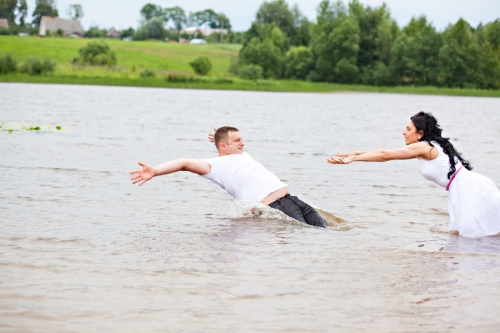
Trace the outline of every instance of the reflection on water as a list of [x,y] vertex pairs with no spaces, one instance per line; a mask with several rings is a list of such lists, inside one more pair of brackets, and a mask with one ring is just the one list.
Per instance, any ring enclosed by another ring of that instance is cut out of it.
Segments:
[[[401,131],[411,115],[421,110],[433,111],[457,146],[474,165],[474,170],[500,183],[500,156],[497,145],[500,99],[351,93],[347,94],[300,94],[15,84],[0,84],[0,124],[60,125],[65,131],[0,131],[0,331],[95,332],[170,331],[357,332],[364,331],[421,332],[498,331],[498,309],[500,297],[500,237],[468,240],[447,233],[446,191],[420,177],[417,161],[331,166],[325,160],[337,151],[402,146]],[[207,180],[185,172],[158,178],[139,188],[130,184],[128,173],[140,160],[154,164],[181,157],[214,157],[216,149],[205,139],[210,128],[228,124],[240,128],[248,152],[290,186],[291,193],[320,209],[331,225],[326,229],[312,228],[292,221],[265,207],[253,212],[254,203],[233,202],[225,192]]]
[[471,254],[474,253],[478,254],[485,253],[489,253],[500,254],[500,236],[496,236],[477,238],[470,238],[460,237],[457,235],[451,235],[448,240],[447,245],[443,249],[443,251],[450,252],[463,253],[467,253]]

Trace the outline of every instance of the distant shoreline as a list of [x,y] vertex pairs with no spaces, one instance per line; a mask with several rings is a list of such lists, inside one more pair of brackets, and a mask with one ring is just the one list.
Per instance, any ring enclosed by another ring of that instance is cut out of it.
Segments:
[[[131,42],[109,39],[104,40],[116,54],[118,61],[116,66],[82,66],[72,64],[72,59],[79,55],[79,49],[92,40],[88,39],[54,38],[42,38],[11,36],[0,36],[0,54],[9,53],[20,63],[33,56],[41,58],[50,57],[57,65],[53,74],[49,76],[31,76],[20,73],[15,73],[0,75],[0,82],[13,82],[24,83],[90,85],[138,87],[173,88],[216,90],[328,93],[339,92],[375,92],[434,95],[492,97],[500,97],[500,90],[485,90],[466,88],[444,88],[432,86],[421,87],[417,86],[375,86],[287,80],[263,80],[249,81],[238,78],[228,72],[232,59],[237,58],[241,45],[233,44],[214,44],[196,45],[160,42],[156,41]],[[189,62],[200,56],[207,56],[211,61],[213,66],[208,76],[201,77],[195,76]],[[141,77],[141,73],[148,70],[154,72],[155,77]],[[174,80],[167,80],[168,75],[174,75]]]
[[471,89],[428,87],[400,86],[392,87],[339,84],[284,80],[267,80],[247,81],[236,79],[231,83],[224,80],[211,79],[199,82],[170,82],[163,78],[135,78],[103,77],[85,77],[63,76],[56,75],[52,76],[31,76],[23,74],[12,74],[8,75],[0,75],[0,82],[7,83],[65,84],[76,85],[119,86],[127,87],[174,88],[188,89],[219,90],[261,91],[278,92],[330,93],[337,92],[369,92],[392,93],[425,95],[460,96],[483,97],[500,97],[500,90],[489,90]]

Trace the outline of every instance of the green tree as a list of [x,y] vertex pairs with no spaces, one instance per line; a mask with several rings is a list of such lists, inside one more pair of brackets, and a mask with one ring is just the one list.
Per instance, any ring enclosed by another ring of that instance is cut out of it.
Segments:
[[133,37],[135,33],[135,31],[131,26],[130,28],[123,30],[120,36],[120,38]]
[[263,75],[263,70],[261,66],[251,64],[249,65],[243,65],[238,67],[237,72],[238,76],[243,79],[248,80],[253,80],[262,79]]
[[218,16],[216,12],[211,9],[206,9],[206,10],[195,12],[193,15],[193,19],[197,26],[202,26],[206,24],[208,25],[213,24],[218,21]]
[[261,38],[261,34],[262,26],[257,22],[253,22],[249,29],[243,33],[242,40],[242,50],[246,47],[249,42],[255,37],[259,39]]
[[293,44],[293,45],[298,46],[309,46],[311,38],[311,29],[312,23],[305,17],[303,17],[296,28],[296,33],[294,37]]
[[305,80],[311,71],[314,67],[313,55],[310,48],[304,46],[300,46],[291,48],[287,53],[285,57],[284,64],[285,69],[284,72],[284,77],[291,79]]
[[455,24],[451,26],[443,33],[445,42],[439,53],[440,67],[440,75],[442,83],[451,87],[467,87],[490,88],[498,88],[500,84],[499,80],[500,72],[500,62],[494,51],[492,46],[488,41],[484,41],[481,46],[478,40],[478,37],[468,23],[464,19],[459,19]]
[[211,9],[207,9],[205,10],[196,12],[192,15],[192,19],[196,25],[200,27],[207,24],[210,28],[215,29],[221,28],[224,29],[230,29],[231,27],[230,21],[228,17],[223,13],[217,13]]
[[[335,38],[338,45],[339,40],[339,36],[334,36],[339,32],[338,28],[344,21],[348,19],[347,13],[347,9],[342,1],[332,2],[328,0],[322,0],[318,6],[317,11],[317,24],[312,27],[311,32],[311,47],[313,52],[313,56],[315,60],[315,69],[311,73],[310,78],[315,81],[327,81],[332,82],[336,81],[335,68],[340,59],[338,57],[338,51],[334,54],[337,45],[331,41]],[[359,27],[353,27],[355,38],[359,38]]]
[[339,18],[347,15],[347,9],[342,1],[338,1],[334,3],[327,0],[322,0],[318,6],[317,11],[317,27],[321,30],[325,28]]
[[[359,50],[360,36],[360,30],[357,21],[354,17],[345,15],[341,8],[336,9],[332,6],[328,4],[328,1],[323,1],[320,7],[318,24],[313,31],[313,48],[316,58],[315,70],[312,75],[312,79],[316,80],[338,82],[345,82],[354,83],[358,78],[359,68],[355,70]],[[343,60],[341,64],[338,63]]]
[[164,27],[164,21],[162,17],[157,17],[149,20],[143,20],[134,35],[134,40],[139,40],[154,39],[163,40],[168,35]]
[[496,54],[493,46],[488,42],[487,42],[480,46],[479,56],[477,64],[479,68],[476,73],[475,83],[478,88],[485,89],[500,89],[500,62],[498,48]]
[[427,21],[425,17],[421,17],[417,19],[412,19],[408,25],[403,30],[403,32],[414,39],[415,47],[414,45],[415,51],[411,56],[415,59],[416,69],[416,74],[414,79],[415,83],[427,85],[437,84],[439,72],[439,51],[443,44],[442,38],[436,31],[434,27]]
[[239,61],[240,65],[247,65],[251,64],[260,66],[263,71],[264,78],[280,78],[282,75],[282,61],[285,54],[289,47],[288,39],[275,23],[267,23],[263,25],[257,21],[252,23],[252,27],[244,33],[243,40],[243,46],[240,52]]
[[396,40],[391,51],[392,57],[391,69],[395,76],[398,84],[404,84],[408,82],[413,83],[418,75],[418,64],[415,55],[418,52],[417,45],[413,37],[409,37],[403,32]]
[[359,72],[359,70],[357,66],[347,59],[343,57],[336,65],[334,71],[336,75],[337,79],[338,82],[343,83],[352,83],[356,82]]
[[149,3],[142,7],[140,12],[142,17],[143,18],[137,31],[133,32],[129,31],[128,34],[132,33],[135,40],[140,40],[153,39],[164,40],[167,35],[164,24],[171,19],[170,15],[172,14],[168,9],[164,9],[160,6]]
[[73,4],[68,7],[67,12],[68,16],[70,16],[72,20],[77,20],[83,18],[84,15],[82,6],[79,4]]
[[26,22],[26,18],[28,15],[28,6],[26,0],[19,0],[18,11],[19,22],[21,27],[26,27],[27,23]]
[[452,41],[447,41],[440,51],[439,57],[440,61],[440,72],[442,83],[450,87],[465,87],[468,82],[470,81],[471,65],[469,56],[472,50],[466,50],[460,47],[457,41],[451,40]]
[[490,44],[494,50],[496,50],[500,49],[500,19],[496,19],[495,21],[490,23],[486,25],[484,29],[486,33],[487,39]]
[[304,46],[308,46],[310,42],[310,35],[311,23],[308,18],[303,15],[296,3],[292,8],[292,13],[294,21],[294,25],[295,29],[294,33],[294,37],[292,41],[292,45],[299,46],[303,45]]
[[392,48],[391,53],[392,60],[391,65],[391,69],[398,84],[435,85],[438,83],[439,69],[439,52],[442,46],[442,39],[433,26],[428,22],[424,16],[417,19],[413,18],[407,26],[403,28],[402,32],[396,39]]
[[218,28],[231,30],[231,25],[230,20],[224,13],[219,13],[218,16],[217,21],[212,23],[210,26],[212,28]]
[[279,48],[281,55],[285,54],[288,48],[288,44],[286,38],[284,34],[277,26],[269,25],[264,25],[262,32],[263,30],[264,40],[268,36],[269,36],[274,45]]
[[285,0],[274,0],[269,2],[266,1],[262,3],[256,15],[256,20],[262,27],[266,24],[275,24],[279,29],[285,33],[287,37],[293,41],[295,34],[295,26],[294,17],[287,4]]
[[179,31],[181,30],[184,24],[186,24],[187,20],[186,19],[186,15],[183,9],[177,6],[169,8],[165,8],[165,21],[171,21],[174,25],[178,32]]
[[0,0],[0,18],[5,18],[9,21],[9,26],[17,26],[16,21],[15,23],[16,18],[19,18],[19,26],[24,27],[26,23],[25,21],[27,14],[28,7],[26,0]]
[[145,5],[144,5],[141,10],[140,12],[143,19],[148,21],[154,18],[162,18],[162,20],[165,16],[165,13],[161,6],[149,3]]
[[379,63],[376,63],[373,69],[372,84],[378,86],[389,86],[394,84],[394,80],[389,67],[387,66],[382,62],[377,62]]
[[391,49],[393,41],[393,37],[391,27],[388,19],[383,19],[377,27],[377,36],[375,42],[377,46],[377,50],[376,54],[378,55],[378,60],[386,65],[390,65],[391,55]]
[[9,25],[14,23],[15,21],[16,16],[16,12],[18,0],[0,0],[0,18],[7,18]]
[[42,15],[43,16],[58,16],[58,12],[56,8],[56,4],[55,0],[36,0],[36,6],[34,11],[33,12],[32,16],[33,18],[32,23],[35,27],[39,27],[40,25]]
[[393,42],[398,33],[399,28],[394,20],[390,17],[390,13],[385,4],[379,7],[363,6],[358,0],[354,0],[349,3],[349,16],[356,19],[360,28],[359,39],[360,37],[357,65],[361,73],[361,81],[366,84],[373,84],[373,72],[378,63],[382,61],[387,67],[390,63],[391,51]]
[[106,29],[99,29],[99,27],[97,26],[92,26],[84,33],[84,37],[91,38],[101,38],[105,37],[106,33],[107,33]]
[[253,37],[247,45],[240,52],[240,65],[247,65],[251,64],[260,66],[263,70],[263,74],[265,78],[277,78],[281,77],[282,71],[282,52],[280,48],[274,44],[273,40],[269,37],[262,40],[257,37]]

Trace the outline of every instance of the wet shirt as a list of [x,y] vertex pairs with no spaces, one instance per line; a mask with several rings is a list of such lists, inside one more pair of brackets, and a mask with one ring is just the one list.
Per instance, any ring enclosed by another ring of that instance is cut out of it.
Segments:
[[273,173],[268,170],[260,163],[256,161],[247,153],[243,153],[207,159],[203,160],[211,165],[211,172],[202,176],[211,180],[229,193],[233,198],[241,200],[250,200],[261,201],[271,193],[288,186],[278,179]]

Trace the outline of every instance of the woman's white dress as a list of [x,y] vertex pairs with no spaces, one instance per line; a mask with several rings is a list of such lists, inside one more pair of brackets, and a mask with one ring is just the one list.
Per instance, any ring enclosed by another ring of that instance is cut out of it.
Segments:
[[[500,192],[492,180],[481,175],[463,168],[456,175],[449,188],[448,199],[448,207],[450,219],[449,228],[450,231],[458,231],[459,235],[472,238],[500,234]],[[449,182],[447,175],[450,169],[449,157],[443,151],[441,146],[435,142],[431,142],[440,153],[436,159],[429,161],[420,159],[420,172],[422,176],[445,188],[446,188]],[[456,171],[462,166],[457,160]]]

